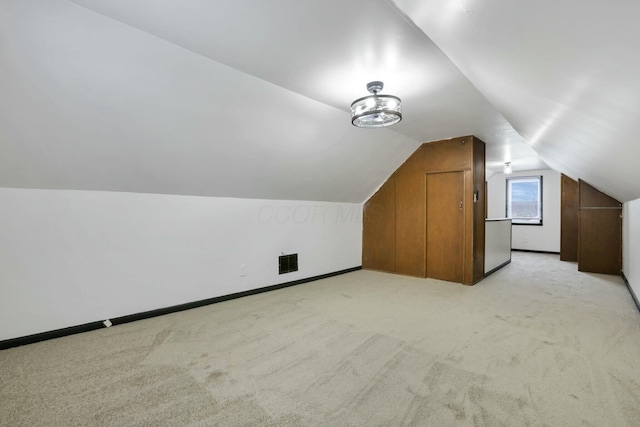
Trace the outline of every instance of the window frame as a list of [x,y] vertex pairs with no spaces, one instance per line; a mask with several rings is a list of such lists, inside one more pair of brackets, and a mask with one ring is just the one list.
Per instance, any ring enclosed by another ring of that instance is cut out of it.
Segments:
[[[512,220],[512,225],[537,226],[543,226],[543,175],[535,175],[533,176],[514,176],[505,178],[505,218],[508,218]],[[538,187],[539,215],[540,213],[539,219],[529,220],[522,218],[514,218],[510,216],[511,190],[511,183],[514,181],[519,181],[522,180],[538,180]]]

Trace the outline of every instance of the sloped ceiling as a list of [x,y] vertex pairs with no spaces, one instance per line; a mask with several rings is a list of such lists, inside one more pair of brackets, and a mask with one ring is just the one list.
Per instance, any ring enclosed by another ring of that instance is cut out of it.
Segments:
[[[506,160],[518,171],[550,167],[582,179],[623,200],[640,197],[640,178],[632,166],[637,149],[632,140],[638,108],[637,55],[631,55],[636,38],[616,48],[606,65],[595,61],[621,34],[610,35],[603,41],[581,28],[610,5],[588,6],[589,21],[555,17],[544,20],[551,2],[520,3],[518,7],[500,2],[354,0],[350,1],[248,0],[136,0],[0,0],[0,186],[125,191],[211,196],[362,202],[423,142],[473,133],[487,142],[488,171],[499,171]],[[362,130],[350,125],[349,106],[353,99],[366,95],[365,84],[372,80],[384,80],[385,91],[403,98],[403,122],[388,129]],[[549,52],[554,40],[563,45]]]
[[473,84],[525,139],[549,166],[576,179],[580,178],[622,201],[628,201],[640,197],[640,27],[637,20],[640,15],[640,2],[633,1],[575,0],[505,1],[471,0],[395,0],[403,12],[437,44]]

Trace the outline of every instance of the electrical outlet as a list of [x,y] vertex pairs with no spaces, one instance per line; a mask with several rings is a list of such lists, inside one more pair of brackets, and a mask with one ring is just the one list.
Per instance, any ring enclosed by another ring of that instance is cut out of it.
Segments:
[[246,264],[242,264],[241,266],[240,264],[240,276],[242,277],[247,275],[247,271]]

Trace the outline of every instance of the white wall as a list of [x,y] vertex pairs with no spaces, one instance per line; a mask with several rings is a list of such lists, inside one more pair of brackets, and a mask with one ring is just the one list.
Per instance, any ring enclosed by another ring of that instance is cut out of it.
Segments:
[[637,298],[640,298],[640,198],[623,204],[623,271]]
[[[0,188],[0,334],[0,340],[8,339],[263,287],[341,270],[361,265],[361,204],[219,198],[105,192]],[[282,253],[299,253],[299,272],[278,276],[278,256]],[[247,276],[240,277],[240,264],[246,265]]]
[[[513,225],[512,232],[512,248],[517,249],[556,252],[560,252],[560,173],[550,169],[516,172],[509,177],[528,176],[543,176],[543,226],[519,225]],[[488,180],[488,218],[505,218],[505,207],[506,187],[505,174],[497,173]]]

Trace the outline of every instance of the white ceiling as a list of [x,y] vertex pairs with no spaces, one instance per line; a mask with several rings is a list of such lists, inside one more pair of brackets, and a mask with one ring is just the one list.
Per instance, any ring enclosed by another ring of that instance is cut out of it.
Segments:
[[580,178],[622,201],[640,198],[640,145],[638,138],[640,131],[640,2],[621,0],[546,0],[528,1],[464,0],[397,0],[396,4],[438,45],[473,84],[525,139],[549,166],[576,179]]
[[[488,171],[500,171],[504,161],[511,161],[516,171],[552,167],[575,178],[582,178],[623,201],[640,197],[640,177],[635,167],[638,149],[632,138],[640,128],[636,118],[640,112],[638,73],[638,30],[632,26],[639,6],[611,7],[612,2],[504,2],[475,0],[435,1],[336,0],[312,1],[284,0],[109,0],[0,0],[0,185],[10,187],[83,189],[213,196],[363,202],[423,142],[473,133],[486,142]],[[388,129],[362,130],[350,125],[349,104],[366,93],[365,84],[372,80],[384,80],[385,91],[403,98],[403,122]]]

